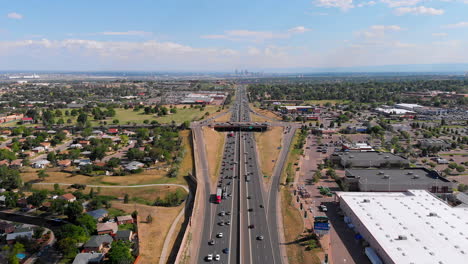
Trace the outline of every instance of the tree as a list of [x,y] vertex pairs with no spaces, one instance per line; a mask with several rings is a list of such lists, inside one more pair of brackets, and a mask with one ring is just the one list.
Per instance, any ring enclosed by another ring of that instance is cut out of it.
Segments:
[[90,234],[94,233],[96,230],[97,223],[95,219],[91,216],[87,214],[83,214],[77,218],[76,223],[78,225],[87,229]]
[[321,172],[318,170],[314,173],[313,179],[314,183],[315,183],[319,182],[322,176]]
[[60,215],[64,214],[66,206],[65,208],[65,206],[67,202],[66,200],[59,199],[55,199],[51,201],[50,211],[53,213]]
[[81,215],[83,211],[83,207],[80,202],[76,201],[69,203],[68,204],[65,210],[65,213],[70,221],[73,222],[75,222],[77,218]]
[[8,255],[7,254],[8,263],[11,264],[18,264],[20,263],[18,257],[17,259],[17,254],[25,252],[25,248],[24,245],[18,242],[17,242],[11,247],[7,245],[2,248],[2,250],[6,251]]
[[40,180],[44,180],[47,176],[48,177],[50,176],[44,171],[46,170],[39,170],[38,173],[38,177]]
[[76,245],[78,244],[78,243],[77,239],[69,237],[66,237],[57,241],[57,246],[63,254],[65,258],[72,259],[75,257],[78,252],[78,249]]
[[111,248],[108,253],[108,259],[109,259],[108,263],[113,264],[132,264],[134,260],[133,256],[131,254],[130,246],[128,242],[120,241],[114,241],[111,246]]
[[47,198],[47,190],[40,190],[42,191],[35,192],[27,198],[27,202],[32,205],[37,207],[41,205],[43,201]]
[[124,202],[126,205],[129,201],[129,195],[127,194],[125,194],[124,198]]
[[119,166],[121,162],[121,160],[119,158],[113,157],[109,159],[106,164],[108,167],[115,168]]
[[0,180],[2,188],[9,190],[14,189],[21,187],[22,183],[22,182],[19,171],[16,169],[11,169],[4,165],[5,166],[0,166]]
[[83,125],[84,124],[87,122],[88,118],[87,114],[83,113],[79,114],[79,115],[77,119],[77,122]]
[[57,160],[56,155],[54,151],[50,152],[47,155],[47,160],[54,164],[55,164]]
[[152,217],[151,215],[148,215],[146,219],[147,224],[148,223],[152,223],[153,218]]

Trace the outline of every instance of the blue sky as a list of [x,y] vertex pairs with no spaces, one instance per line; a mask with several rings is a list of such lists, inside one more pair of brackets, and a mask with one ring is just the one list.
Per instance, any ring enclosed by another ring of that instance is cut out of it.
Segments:
[[174,0],[170,1],[128,0],[70,1],[56,0],[24,1],[3,1],[0,11],[0,70],[161,70],[232,71],[236,68],[254,70],[365,66],[407,64],[468,63],[468,0],[296,0],[236,0]]

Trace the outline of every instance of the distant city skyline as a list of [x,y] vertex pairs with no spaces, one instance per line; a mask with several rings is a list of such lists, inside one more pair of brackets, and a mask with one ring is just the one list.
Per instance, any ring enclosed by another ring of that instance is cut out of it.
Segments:
[[55,0],[45,0],[40,2],[10,1],[3,3],[0,13],[0,70],[131,71],[161,71],[232,72],[236,69],[247,69],[253,72],[300,72],[324,69],[365,69],[377,66],[394,70],[400,65],[415,65],[405,70],[425,71],[435,67],[455,71],[468,71],[468,54],[465,49],[468,45],[468,0],[400,0],[360,1],[350,0],[248,1],[244,0],[230,1],[187,0],[155,2],[150,0],[140,0],[136,2],[117,0],[67,2]]

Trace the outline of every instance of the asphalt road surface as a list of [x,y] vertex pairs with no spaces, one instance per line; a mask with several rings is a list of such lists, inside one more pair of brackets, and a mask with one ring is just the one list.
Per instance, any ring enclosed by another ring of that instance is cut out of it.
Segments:
[[[211,255],[215,263],[281,263],[277,234],[275,240],[271,240],[271,232],[276,232],[276,228],[270,228],[265,206],[265,195],[262,186],[262,181],[257,162],[254,133],[238,131],[233,131],[228,133],[226,141],[217,184],[217,188],[221,188],[224,197],[219,204],[215,204],[215,194],[211,194],[208,204],[205,208],[205,218],[201,244],[198,256],[201,262],[209,262],[207,256]],[[240,86],[237,92],[236,100],[232,108],[231,122],[250,122],[248,102],[244,87]]]

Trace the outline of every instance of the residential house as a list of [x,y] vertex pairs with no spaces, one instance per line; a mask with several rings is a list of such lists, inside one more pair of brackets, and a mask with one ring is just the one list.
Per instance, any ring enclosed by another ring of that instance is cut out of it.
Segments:
[[33,118],[29,117],[23,117],[21,120],[22,124],[30,124],[34,123],[34,122]]
[[76,201],[76,197],[72,194],[71,193],[67,193],[58,197],[60,198],[58,199],[66,200],[68,202],[72,202]]
[[116,128],[109,128],[107,132],[109,134],[116,134],[120,131]]
[[74,261],[73,260],[72,264],[97,264],[102,263],[104,258],[104,254],[100,253],[96,253],[92,252],[94,253],[80,253],[76,255]]
[[96,210],[90,211],[85,214],[87,214],[91,216],[98,221],[102,221],[103,218],[108,216],[108,211],[104,209],[98,209]]
[[104,235],[100,235],[92,236],[83,246],[83,251],[84,253],[97,252],[101,252],[105,249],[107,248],[108,249],[113,241],[113,239],[110,235],[106,234]]
[[0,222],[0,234],[6,234],[14,232],[15,229],[14,225],[10,224],[11,223],[3,222],[4,221]]
[[49,142],[41,142],[40,145],[44,147],[45,150],[49,150],[51,146],[51,143]]
[[39,160],[35,162],[32,165],[33,168],[38,168],[42,169],[46,167],[50,164],[50,161],[46,160]]
[[131,161],[133,162],[128,163],[125,167],[126,170],[131,171],[136,170],[140,168],[144,167],[144,164],[140,162],[136,161]]
[[14,243],[18,237],[26,237],[30,239],[31,239],[33,235],[33,231],[28,231],[24,232],[16,232],[8,234],[7,235],[6,240],[9,245],[14,244]]
[[21,168],[23,165],[23,159],[15,159],[17,160],[13,160],[10,164],[10,167],[13,168]]
[[78,143],[76,144],[72,144],[68,147],[74,149],[79,149],[83,148],[83,145]]
[[58,166],[63,167],[67,167],[71,166],[71,162],[72,164],[71,160],[67,159],[63,160],[60,160],[57,162]]
[[117,216],[117,221],[118,225],[129,224],[135,223],[134,222],[134,220],[132,216],[130,215],[126,215],[122,216]]
[[130,230],[119,230],[114,237],[114,238],[117,242],[117,240],[127,241],[131,241],[133,236],[133,232]]
[[39,146],[32,149],[32,151],[36,153],[40,153],[45,151],[45,148],[43,146]]
[[90,145],[90,141],[88,140],[81,140],[77,142],[79,143],[77,144],[81,144],[82,146],[86,146]]
[[0,160],[0,166],[5,166],[3,165],[8,166],[9,166],[9,160],[5,159],[4,160]]
[[1,195],[0,198],[0,206],[5,206],[6,198],[6,196],[5,195]]
[[97,232],[99,235],[108,234],[112,235],[116,233],[118,231],[118,227],[116,223],[108,222],[104,223],[98,223],[97,226]]

